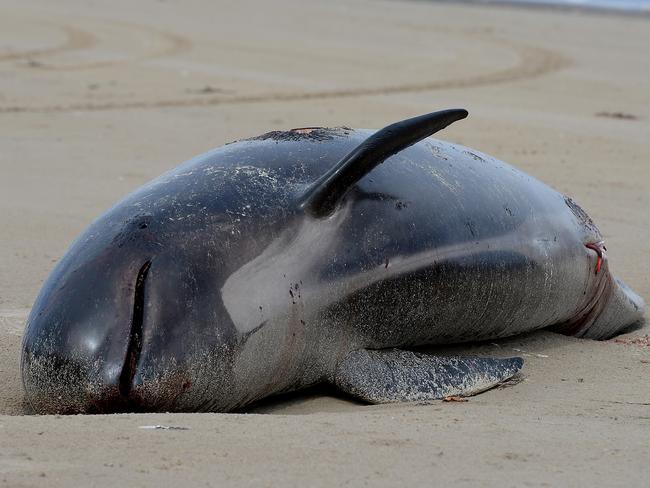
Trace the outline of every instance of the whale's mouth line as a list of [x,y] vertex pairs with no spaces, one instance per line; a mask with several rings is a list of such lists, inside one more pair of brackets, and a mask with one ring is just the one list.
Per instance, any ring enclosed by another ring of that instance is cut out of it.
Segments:
[[143,338],[144,305],[145,295],[145,288],[147,275],[151,265],[151,261],[146,261],[139,270],[135,283],[133,311],[127,351],[124,364],[120,375],[119,384],[119,392],[122,397],[128,397],[131,390],[139,359],[142,348]]

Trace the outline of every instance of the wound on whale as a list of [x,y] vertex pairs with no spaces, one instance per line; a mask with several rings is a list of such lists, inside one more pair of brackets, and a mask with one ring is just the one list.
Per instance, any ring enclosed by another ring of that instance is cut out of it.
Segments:
[[22,350],[22,376],[27,398],[38,413],[103,413],[133,411],[231,411],[276,394],[328,382],[350,395],[371,403],[429,400],[480,393],[515,375],[523,365],[521,358],[452,357],[431,353],[433,346],[499,339],[543,328],[591,339],[606,339],[643,317],[643,300],[610,274],[605,245],[597,226],[573,200],[509,165],[472,149],[428,137],[467,115],[466,110],[441,111],[399,122],[377,131],[336,128],[306,128],[274,132],[228,144],[193,159],[137,189],[98,218],[80,235],[46,280],[28,319]]

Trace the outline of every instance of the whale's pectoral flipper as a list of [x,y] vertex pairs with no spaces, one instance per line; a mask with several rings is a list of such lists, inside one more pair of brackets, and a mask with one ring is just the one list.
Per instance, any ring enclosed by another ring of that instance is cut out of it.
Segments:
[[468,113],[465,109],[450,109],[420,116],[394,123],[376,132],[348,154],[311,186],[304,195],[302,206],[315,217],[322,217],[331,214],[350,188],[373,169],[388,158],[438,131],[443,129],[454,122],[467,117]]
[[349,394],[370,403],[385,403],[441,399],[448,396],[470,396],[484,391],[515,375],[523,365],[523,360],[517,357],[501,359],[497,358],[462,357],[443,357],[397,349],[375,350],[360,349],[353,351],[344,358],[335,371],[334,382],[337,387]]

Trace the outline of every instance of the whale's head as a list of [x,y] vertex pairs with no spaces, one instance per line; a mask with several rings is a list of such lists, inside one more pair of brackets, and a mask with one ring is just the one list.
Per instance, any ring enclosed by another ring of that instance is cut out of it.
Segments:
[[[74,243],[49,276],[32,308],[23,341],[22,374],[27,398],[36,411],[42,413],[80,413],[128,411],[228,410],[238,406],[233,384],[232,360],[243,338],[234,326],[221,298],[221,289],[228,276],[263,249],[271,233],[260,230],[269,220],[249,218],[253,211],[259,216],[273,206],[272,189],[251,170],[246,173],[215,169],[208,159],[203,163],[182,167],[145,186],[116,205],[92,224]],[[252,197],[266,196],[264,209],[254,208],[256,204],[241,188],[258,184]]]

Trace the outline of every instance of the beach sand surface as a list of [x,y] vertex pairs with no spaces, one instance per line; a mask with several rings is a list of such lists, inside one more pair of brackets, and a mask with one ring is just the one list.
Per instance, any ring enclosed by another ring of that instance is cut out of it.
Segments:
[[[525,357],[522,382],[484,393],[465,402],[363,406],[326,387],[277,398],[238,414],[158,414],[60,417],[26,415],[19,375],[20,338],[29,309],[45,277],[73,240],[103,210],[138,186],[190,157],[225,143],[275,129],[321,125],[375,128],[417,114],[450,107],[467,107],[471,116],[440,133],[441,138],[473,147],[513,164],[577,199],[604,232],[612,270],[648,301],[650,297],[650,190],[650,22],[647,17],[582,12],[393,1],[138,1],[3,1],[0,29],[0,486],[336,486],[647,486],[650,475],[650,328],[637,328],[616,341],[594,342],[543,332],[454,350],[459,353]],[[177,429],[141,428],[160,425]]]

